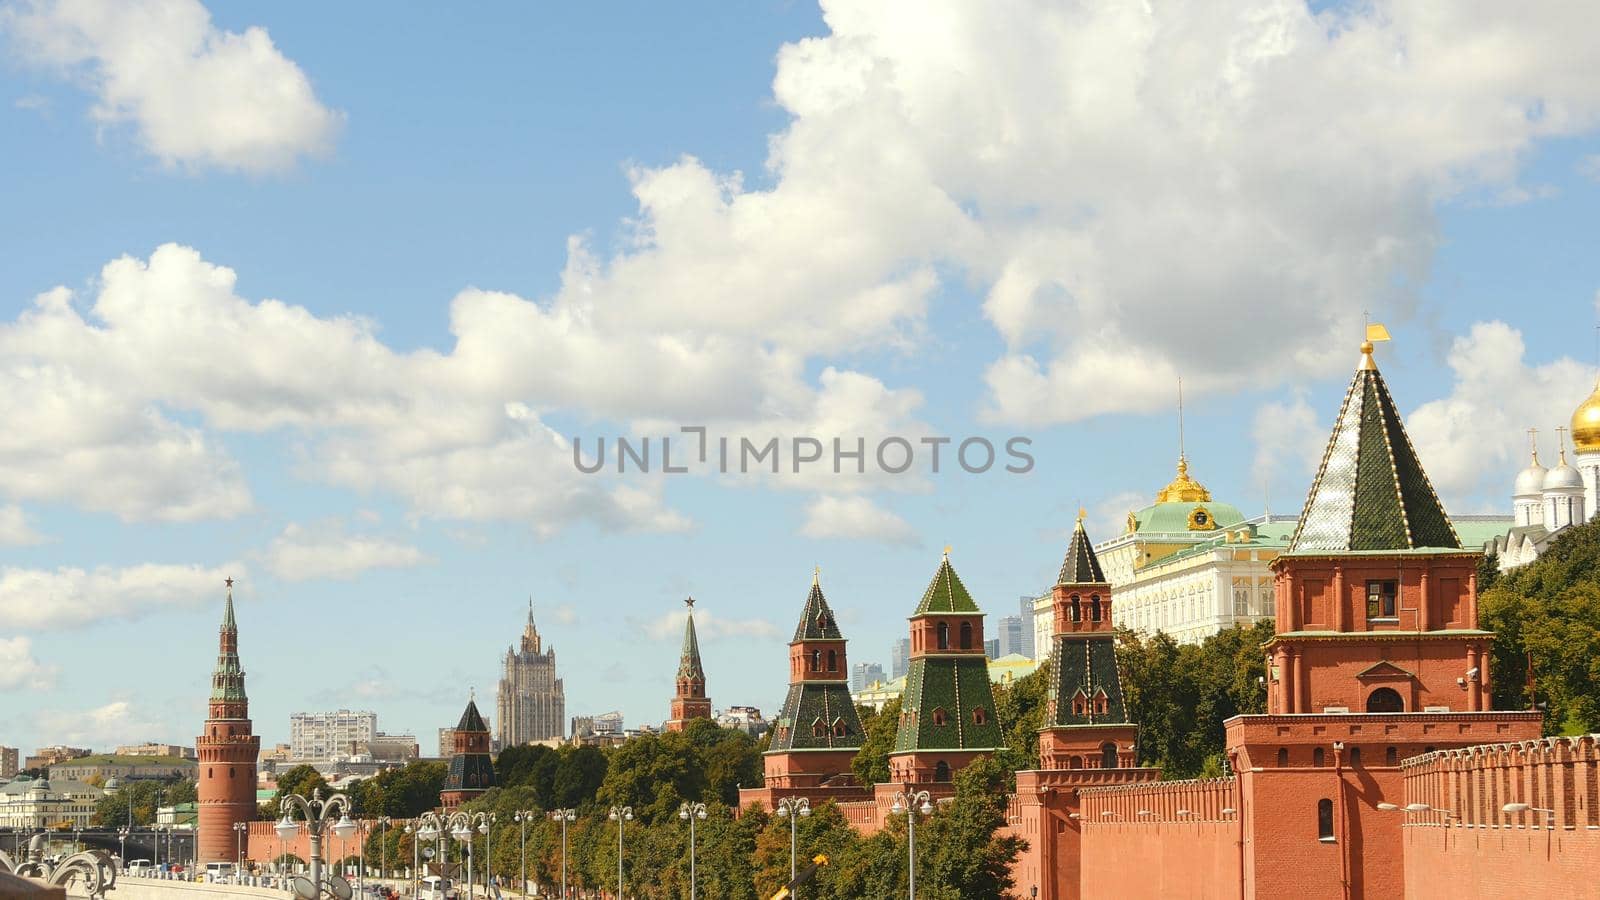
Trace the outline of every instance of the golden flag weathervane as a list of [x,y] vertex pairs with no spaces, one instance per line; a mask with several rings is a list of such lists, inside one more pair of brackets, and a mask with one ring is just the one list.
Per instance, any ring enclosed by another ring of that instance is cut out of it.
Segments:
[[1361,345],[1362,358],[1360,368],[1364,370],[1375,370],[1376,366],[1372,355],[1375,342],[1385,342],[1390,341],[1391,337],[1386,327],[1382,323],[1366,322],[1365,327],[1364,341]]

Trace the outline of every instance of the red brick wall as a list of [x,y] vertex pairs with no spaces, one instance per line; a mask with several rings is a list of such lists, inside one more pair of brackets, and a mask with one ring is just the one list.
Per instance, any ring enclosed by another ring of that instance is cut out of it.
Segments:
[[1241,835],[1238,817],[1238,785],[1233,779],[1184,781],[1090,789],[1080,792],[1081,897],[1089,898],[1196,898],[1200,900],[1236,900],[1240,897]]

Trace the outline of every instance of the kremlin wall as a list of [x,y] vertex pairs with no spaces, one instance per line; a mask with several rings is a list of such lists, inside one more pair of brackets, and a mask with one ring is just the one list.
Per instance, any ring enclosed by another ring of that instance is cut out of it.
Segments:
[[[1138,725],[1128,715],[1113,629],[1118,598],[1079,516],[1051,595],[1050,683],[1036,769],[1016,772],[1016,793],[1007,799],[1007,828],[1029,844],[1013,865],[1016,895],[1044,900],[1076,898],[1470,898],[1592,890],[1600,856],[1600,736],[1541,738],[1541,713],[1491,709],[1489,667],[1493,634],[1478,628],[1477,546],[1463,544],[1421,466],[1367,342],[1292,536],[1270,565],[1275,634],[1265,645],[1267,712],[1226,721],[1227,778],[1161,782],[1159,770],[1137,765]],[[984,615],[956,572],[947,549],[909,621],[911,656],[887,784],[861,785],[850,769],[864,732],[848,690],[847,643],[815,576],[789,646],[790,684],[764,757],[764,784],[740,791],[740,805],[775,809],[783,797],[836,802],[851,826],[869,834],[883,827],[900,795],[926,790],[935,803],[954,795],[953,773],[1004,745],[984,656]],[[225,817],[254,779],[224,777],[210,765],[245,765],[230,749],[252,743],[229,601],[202,758],[200,862],[234,857]],[[469,702],[441,805],[450,808],[492,787],[487,726]],[[712,715],[690,603],[668,728]],[[1573,419],[1589,416],[1579,458],[1600,472],[1599,390]],[[270,822],[254,822],[249,831],[249,855],[268,859],[280,850]]]

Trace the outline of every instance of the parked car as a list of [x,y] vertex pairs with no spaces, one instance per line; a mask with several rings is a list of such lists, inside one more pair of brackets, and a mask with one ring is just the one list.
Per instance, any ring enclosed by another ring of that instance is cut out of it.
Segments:
[[211,882],[222,882],[232,877],[235,873],[235,864],[231,862],[223,862],[213,861],[206,864],[205,873]]
[[155,870],[151,861],[147,859],[138,859],[127,863],[124,868],[124,872],[130,876],[141,877],[149,877]]

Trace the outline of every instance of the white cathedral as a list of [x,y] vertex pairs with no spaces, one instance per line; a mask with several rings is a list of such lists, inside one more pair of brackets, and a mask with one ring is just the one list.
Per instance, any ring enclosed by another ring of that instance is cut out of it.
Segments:
[[1524,565],[1538,557],[1561,529],[1586,522],[1597,508],[1597,489],[1600,485],[1600,382],[1571,416],[1571,429],[1576,466],[1567,461],[1563,427],[1558,429],[1558,463],[1548,469],[1540,463],[1536,443],[1531,446],[1531,463],[1516,476],[1513,491],[1514,526],[1484,549],[1495,555],[1501,572]]

